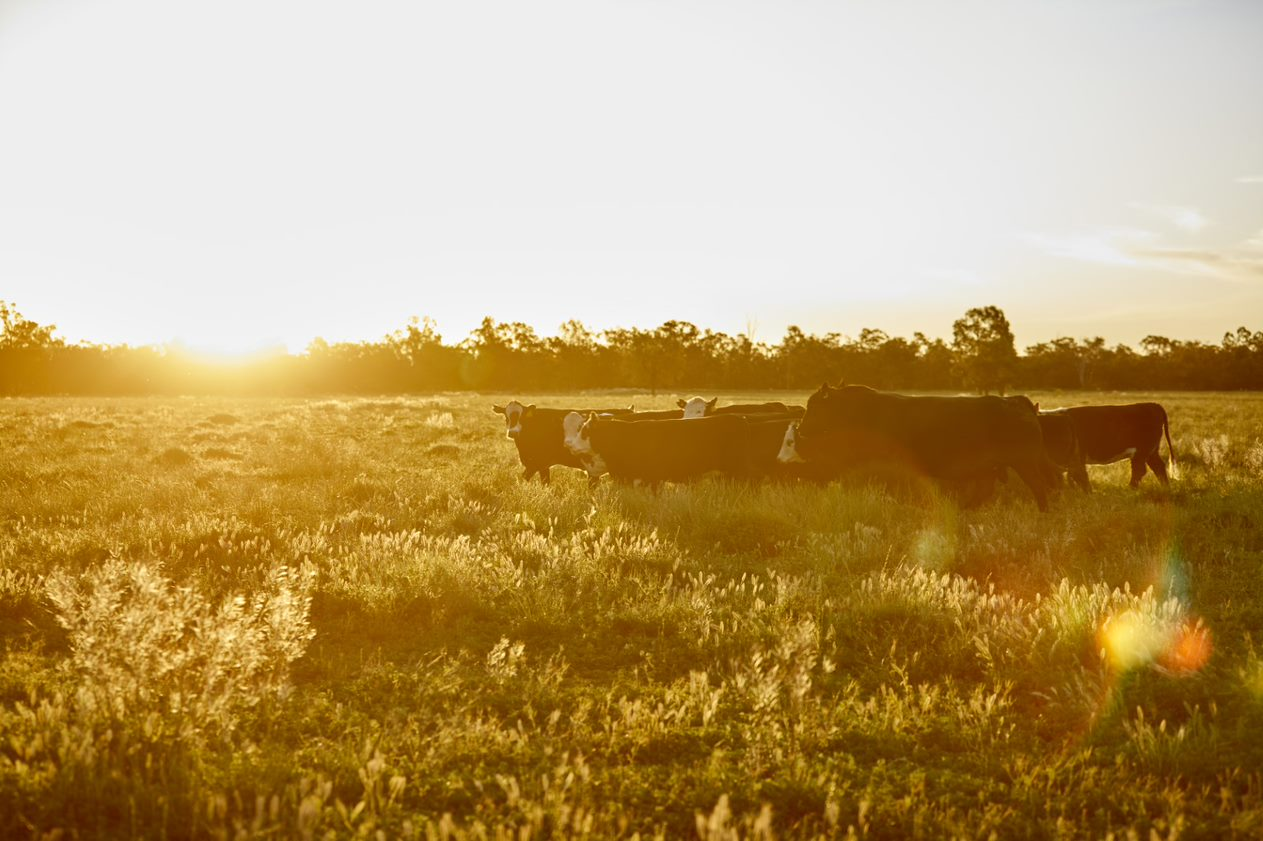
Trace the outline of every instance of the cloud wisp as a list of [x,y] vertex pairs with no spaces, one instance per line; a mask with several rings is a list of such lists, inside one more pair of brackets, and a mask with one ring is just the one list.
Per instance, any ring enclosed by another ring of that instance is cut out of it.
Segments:
[[1209,226],[1212,222],[1201,211],[1193,207],[1178,205],[1134,203],[1130,206],[1149,215],[1155,216],[1174,226],[1190,233],[1197,233]]
[[1100,231],[1068,235],[1028,234],[1025,238],[1033,247],[1051,256],[1103,265],[1157,270],[1182,275],[1203,277],[1239,283],[1263,281],[1263,231],[1235,248],[1224,249],[1177,247],[1164,245],[1158,236],[1151,231],[1132,229],[1111,229]]

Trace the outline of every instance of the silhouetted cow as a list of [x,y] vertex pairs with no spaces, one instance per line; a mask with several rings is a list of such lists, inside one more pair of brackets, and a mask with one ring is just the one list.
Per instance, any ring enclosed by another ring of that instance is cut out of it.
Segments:
[[[1159,403],[1146,402],[1133,404],[1073,407],[1041,412],[1041,419],[1062,416],[1069,419],[1084,464],[1105,464],[1131,459],[1131,487],[1136,488],[1146,473],[1146,466],[1151,469],[1163,485],[1169,484],[1167,468],[1160,454],[1161,438],[1166,437],[1172,468],[1176,467],[1176,458],[1170,437],[1167,413]],[[1075,478],[1086,491],[1091,489],[1084,469],[1081,479]],[[1063,464],[1055,455],[1053,461]]]
[[[997,397],[917,397],[879,392],[865,386],[849,385],[834,387],[825,384],[809,398],[806,413],[795,431],[794,451],[809,463],[816,463],[835,475],[859,465],[891,465],[962,487],[980,483],[989,487],[1000,469],[1012,468],[1029,487],[1041,511],[1047,510],[1048,481],[1045,474],[1042,435],[1035,413],[1022,404]],[[789,458],[785,448],[781,459]]]

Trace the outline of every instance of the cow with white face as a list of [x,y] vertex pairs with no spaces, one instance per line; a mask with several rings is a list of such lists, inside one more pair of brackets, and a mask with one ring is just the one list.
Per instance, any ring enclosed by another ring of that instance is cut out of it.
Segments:
[[708,401],[699,396],[695,396],[687,400],[681,399],[677,400],[677,406],[683,410],[683,415],[682,419],[693,419],[703,417],[712,413],[716,407],[718,399],[717,397]]
[[786,429],[782,445],[777,457],[777,461],[782,464],[802,464],[806,462],[797,451],[796,446],[798,423],[790,423]]
[[607,468],[602,458],[593,450],[590,438],[585,429],[589,418],[580,412],[570,412],[563,420],[563,433],[565,446],[580,463],[588,474],[590,483],[595,483],[600,476],[607,472]]
[[506,438],[515,439],[521,434],[523,417],[528,408],[532,410],[536,407],[532,403],[529,407],[516,400],[513,400],[506,404],[493,406],[493,412],[504,415],[506,424]]

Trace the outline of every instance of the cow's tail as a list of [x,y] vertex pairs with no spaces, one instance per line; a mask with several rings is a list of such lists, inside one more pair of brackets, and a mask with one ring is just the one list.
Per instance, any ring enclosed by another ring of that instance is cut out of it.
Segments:
[[1169,433],[1169,427],[1167,414],[1164,407],[1163,412],[1163,430],[1168,447],[1169,455],[1169,468],[1168,470],[1170,478],[1178,479],[1180,473],[1175,453]]

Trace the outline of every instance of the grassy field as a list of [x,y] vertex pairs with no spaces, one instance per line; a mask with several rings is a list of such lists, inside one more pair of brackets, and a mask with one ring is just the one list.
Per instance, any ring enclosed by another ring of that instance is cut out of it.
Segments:
[[[1263,394],[1031,395],[1047,406],[1157,398],[1167,406],[1182,477],[1167,492],[1150,476],[1132,493],[1126,463],[1090,469],[1097,493],[1062,492],[1043,516],[1018,481],[985,507],[962,512],[933,489],[708,481],[653,492],[605,483],[590,493],[581,473],[556,467],[551,488],[521,482],[514,448],[489,406],[507,395],[348,400],[90,399],[3,400],[0,410],[0,838],[634,837],[1085,838],[1263,838],[1263,556]],[[537,403],[672,405],[676,396],[609,395],[537,399]]]

